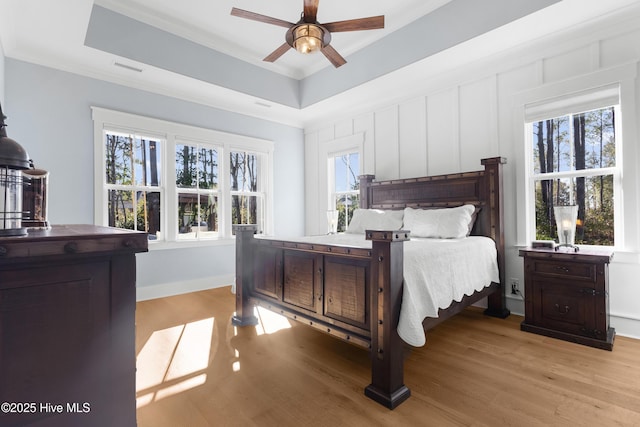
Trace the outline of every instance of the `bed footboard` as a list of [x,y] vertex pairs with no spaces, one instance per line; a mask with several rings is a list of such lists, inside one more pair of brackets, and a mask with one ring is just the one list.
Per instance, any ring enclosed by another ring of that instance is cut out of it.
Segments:
[[236,234],[236,312],[232,320],[236,326],[256,325],[254,306],[261,306],[330,334],[345,341],[369,350],[371,361],[371,384],[365,388],[365,395],[392,410],[411,395],[404,383],[403,343],[397,332],[402,294],[403,272],[403,242],[410,239],[406,231],[366,231],[366,238],[372,241],[372,249],[348,248],[338,246],[305,244],[276,240],[254,238],[255,226],[233,226]]

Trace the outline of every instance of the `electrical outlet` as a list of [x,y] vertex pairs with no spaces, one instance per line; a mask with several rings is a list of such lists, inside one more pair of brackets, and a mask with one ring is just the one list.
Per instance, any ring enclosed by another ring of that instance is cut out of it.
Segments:
[[511,294],[512,294],[516,295],[520,293],[519,282],[520,281],[516,278],[511,278],[510,280]]

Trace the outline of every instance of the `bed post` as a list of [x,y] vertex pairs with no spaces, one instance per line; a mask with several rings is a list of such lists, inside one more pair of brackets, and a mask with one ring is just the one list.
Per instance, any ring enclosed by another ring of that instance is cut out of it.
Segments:
[[233,229],[236,235],[236,266],[235,281],[236,287],[235,291],[236,297],[236,312],[232,319],[232,323],[237,326],[258,325],[258,320],[254,313],[254,306],[249,302],[249,298],[253,285],[253,237],[257,230],[257,225],[234,225]]
[[371,201],[370,198],[370,193],[369,189],[375,177],[374,175],[359,175],[360,189],[360,194],[359,207],[363,209],[369,209]]
[[411,391],[405,386],[403,378],[404,368],[403,342],[397,332],[402,294],[403,278],[403,242],[409,239],[407,231],[378,231],[366,230],[366,239],[372,241],[371,270],[370,302],[371,312],[370,318],[371,348],[370,352],[372,375],[372,383],[365,388],[365,395],[388,408],[392,409],[410,397]]
[[488,307],[484,313],[490,316],[502,318],[508,317],[510,313],[506,306],[506,299],[505,290],[506,286],[505,277],[505,249],[504,234],[503,181],[502,176],[503,170],[502,165],[506,163],[506,159],[501,157],[481,159],[481,163],[485,168],[485,185],[484,192],[490,209],[489,222],[489,235],[495,242],[498,255],[498,262],[500,286],[500,290],[489,295],[488,300]]

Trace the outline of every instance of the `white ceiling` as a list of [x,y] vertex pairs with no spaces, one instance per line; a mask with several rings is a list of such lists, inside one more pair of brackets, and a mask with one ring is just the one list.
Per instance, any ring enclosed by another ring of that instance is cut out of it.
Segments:
[[[42,0],[0,0],[0,39],[5,56],[139,88],[303,127],[311,116],[317,116],[335,109],[336,102],[361,104],[370,82],[307,108],[299,109],[283,106],[195,79],[85,46],[84,42],[93,5],[93,0],[46,1]],[[256,0],[98,0],[96,4],[246,62],[294,79],[303,79],[331,66],[323,55],[301,55],[291,49],[274,64],[262,62],[264,57],[284,42],[285,28],[231,16],[230,11],[233,6],[292,22],[299,21],[303,0],[283,0],[268,2]],[[638,2],[633,0],[563,0],[555,4],[453,48],[458,58],[477,59],[601,17]],[[451,1],[447,0],[364,0],[360,1],[320,0],[317,20],[322,23],[385,14],[385,29],[333,34],[331,45],[349,61],[349,56]],[[425,66],[434,69],[434,57],[421,61],[391,75],[377,78],[378,87],[393,87],[397,93],[399,81],[408,82],[424,72],[419,68]],[[141,74],[113,65],[116,61],[142,69]],[[449,51],[438,54],[454,67]]]
[[[96,3],[115,11],[230,55],[297,79],[305,77],[329,65],[323,55],[304,56],[290,50],[272,65],[261,60],[285,41],[286,28],[231,16],[232,6],[294,23],[299,21],[303,6],[303,0],[283,0],[267,2],[259,0],[101,0]],[[320,0],[317,18],[318,22],[323,23],[381,15],[385,15],[385,29],[339,33],[333,35],[331,45],[343,55],[347,56],[452,0],[364,0],[358,1]]]

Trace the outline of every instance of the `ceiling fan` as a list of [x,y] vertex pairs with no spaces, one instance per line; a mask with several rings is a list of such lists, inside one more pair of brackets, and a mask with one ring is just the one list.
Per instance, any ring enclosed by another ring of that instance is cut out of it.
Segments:
[[320,50],[331,63],[337,68],[346,63],[345,59],[330,45],[332,32],[358,31],[384,28],[384,15],[320,24],[316,19],[319,0],[303,0],[303,10],[300,21],[294,23],[233,7],[230,15],[288,28],[285,37],[286,42],[265,57],[264,61],[271,62],[275,61],[292,47],[302,53],[310,53]]

